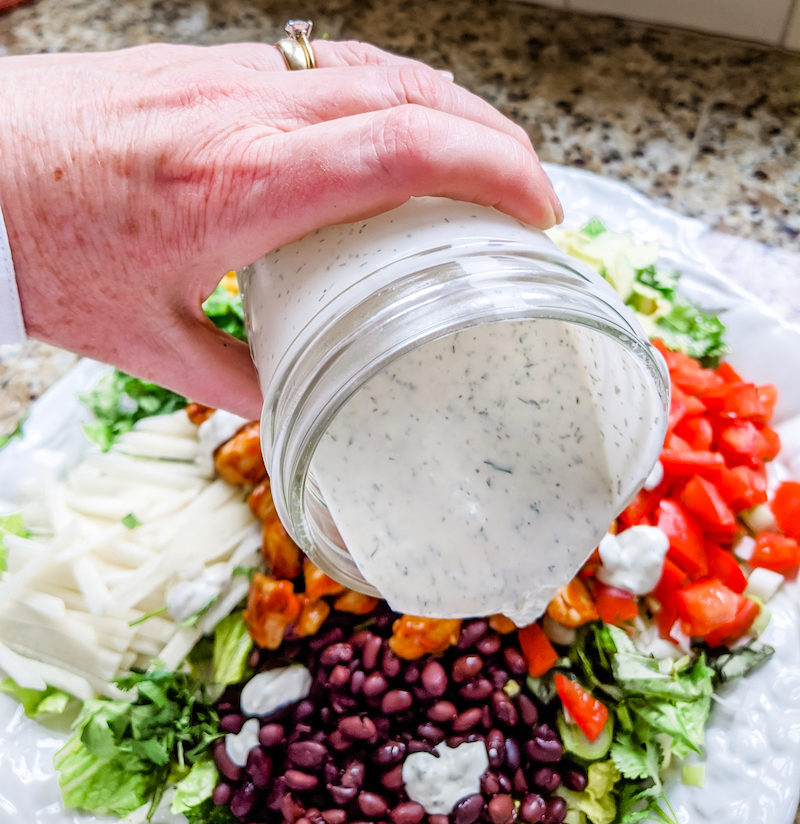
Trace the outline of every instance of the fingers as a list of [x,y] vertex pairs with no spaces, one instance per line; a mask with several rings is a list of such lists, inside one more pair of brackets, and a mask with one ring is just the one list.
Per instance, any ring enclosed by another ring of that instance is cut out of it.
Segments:
[[[216,408],[224,409],[252,420],[260,419],[262,400],[257,374],[247,345],[218,329],[204,319],[192,319],[179,329],[171,356],[162,360],[158,381],[191,400]],[[176,353],[185,352],[184,358],[179,358]],[[165,374],[171,367],[173,373]]]
[[274,79],[262,73],[252,75],[261,81],[256,87],[264,97],[264,107],[269,113],[270,124],[287,131],[320,122],[407,104],[424,106],[476,122],[505,133],[517,140],[529,151],[533,150],[528,134],[487,102],[422,64],[400,63],[377,66],[359,66],[296,72],[282,79],[282,94],[276,102]]
[[250,262],[269,250],[298,238],[320,226],[353,221],[398,206],[413,196],[443,196],[495,207],[527,223],[543,228],[554,225],[561,211],[551,185],[534,155],[509,135],[481,124],[419,106],[405,105],[367,115],[359,115],[310,126],[279,137],[260,141],[247,136],[249,153],[243,160],[250,170],[271,170],[260,174],[250,171],[250,187],[242,187],[237,204],[240,230],[221,251],[234,268]]

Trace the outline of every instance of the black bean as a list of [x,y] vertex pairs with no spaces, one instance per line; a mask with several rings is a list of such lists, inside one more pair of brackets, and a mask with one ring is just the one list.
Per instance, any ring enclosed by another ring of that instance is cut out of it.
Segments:
[[478,674],[481,670],[483,666],[483,661],[481,657],[477,655],[472,654],[459,657],[454,662],[452,668],[452,678],[457,683],[463,683]]
[[262,746],[267,747],[272,747],[281,743],[285,736],[285,730],[282,725],[275,723],[269,723],[260,728],[259,735],[259,741]]
[[327,706],[321,708],[319,715],[320,719],[325,723],[329,723],[332,719],[334,714],[332,708]]
[[442,664],[434,660],[432,660],[425,664],[421,674],[421,680],[423,685],[429,694],[433,697],[439,697],[444,693],[447,687],[448,680],[446,672]]
[[233,762],[226,752],[224,739],[219,739],[215,745],[214,752],[214,761],[220,774],[232,781],[240,781],[244,775],[244,769]]
[[516,794],[520,794],[527,792],[529,788],[527,779],[521,767],[514,771],[512,779],[512,788]]
[[544,723],[537,726],[534,730],[534,735],[546,740],[559,740],[557,732],[548,724]]
[[250,782],[244,782],[234,793],[231,799],[230,806],[231,813],[238,818],[243,818],[248,815],[254,806],[256,791],[254,784]]
[[524,694],[517,695],[517,705],[522,721],[528,725],[533,725],[537,723],[538,719],[538,710],[535,704],[529,697]]
[[465,699],[469,701],[483,701],[489,697],[494,690],[494,686],[492,682],[484,678],[480,678],[463,685],[458,693]]
[[484,704],[482,707],[481,725],[483,729],[488,731],[490,729],[494,726],[494,721],[490,710],[488,705]]
[[300,740],[312,734],[313,728],[308,724],[303,723],[295,725],[294,729],[287,739],[288,743]]
[[324,649],[320,655],[319,662],[324,667],[332,667],[337,664],[350,662],[353,658],[354,652],[352,645],[346,642],[342,642],[332,644]]
[[412,684],[418,681],[420,677],[420,670],[418,664],[408,664],[403,674],[403,680],[405,683]]
[[347,820],[347,814],[345,810],[334,808],[321,811],[321,815],[326,824],[346,824]]
[[240,732],[246,720],[246,716],[238,713],[236,714],[229,714],[220,718],[218,726],[223,732],[237,734]]
[[297,722],[301,722],[310,717],[314,714],[315,708],[314,703],[307,699],[303,699],[295,706],[294,713],[294,720]]
[[519,812],[520,818],[528,824],[539,824],[545,820],[546,808],[546,803],[544,799],[541,795],[534,793],[526,793],[523,797],[520,805]]
[[455,706],[452,702],[444,700],[440,700],[431,705],[427,711],[427,716],[432,722],[443,723],[452,721],[457,716],[457,710]]
[[506,754],[506,762],[510,770],[516,770],[521,764],[521,754],[516,740],[512,738],[506,738],[505,744]]
[[496,794],[500,791],[500,784],[497,776],[487,770],[481,778],[481,789],[484,794],[492,796]]
[[527,662],[524,656],[517,650],[512,647],[506,647],[503,651],[503,655],[507,666],[510,672],[519,675],[527,673]]
[[298,770],[290,769],[285,772],[284,776],[287,786],[292,789],[300,791],[305,791],[313,789],[317,786],[318,782],[317,776]]
[[529,757],[534,761],[548,763],[553,763],[558,761],[562,758],[563,750],[561,743],[557,740],[548,739],[540,736],[533,736],[535,737],[525,743],[525,750]]
[[388,648],[384,650],[381,667],[383,674],[389,678],[397,677],[401,671],[402,667],[402,663],[398,657],[392,652],[392,650]]
[[453,824],[473,824],[480,816],[483,810],[483,796],[477,793],[465,797],[458,802],[452,812],[452,820]]
[[337,752],[341,752],[351,748],[353,745],[353,739],[337,729],[330,732],[327,739],[330,747]]
[[486,635],[489,628],[487,621],[480,619],[473,620],[463,624],[457,644],[459,649],[467,649],[473,646]]
[[331,708],[338,714],[344,714],[350,712],[358,706],[358,700],[352,696],[346,695],[337,695],[331,699]]
[[586,789],[587,779],[585,772],[580,769],[574,767],[567,770],[563,773],[562,779],[567,788],[576,792],[581,792]]
[[426,814],[423,806],[417,802],[411,801],[406,801],[398,804],[392,809],[389,815],[393,824],[420,824]]
[[502,765],[505,759],[505,740],[503,734],[497,729],[491,729],[486,736],[486,745],[490,767],[496,768]]
[[350,639],[350,643],[357,649],[362,649],[367,641],[372,637],[376,637],[372,633],[367,630],[361,630],[353,635]]
[[342,718],[339,722],[337,727],[340,732],[354,739],[361,740],[369,740],[376,732],[376,728],[374,723],[369,717],[363,716],[353,715]]
[[383,645],[383,641],[380,637],[370,633],[370,636],[364,644],[361,659],[365,670],[374,670],[377,666],[379,654]]
[[289,790],[283,775],[279,775],[273,782],[268,795],[266,805],[269,809],[277,811],[281,810],[286,796]]
[[512,727],[516,725],[518,721],[518,714],[516,709],[510,699],[501,690],[497,690],[492,695],[492,708],[494,715],[498,722],[507,726]]
[[501,669],[497,668],[493,668],[490,673],[491,680],[496,689],[503,689],[510,679],[508,673]]
[[463,735],[449,736],[446,741],[447,746],[451,748],[455,748],[459,746],[466,741],[466,737]]
[[318,651],[323,649],[328,646],[338,642],[344,639],[345,633],[343,627],[334,627],[329,631],[318,635],[312,638],[308,643],[309,648],[314,651]]
[[478,641],[476,645],[478,652],[485,656],[489,656],[498,652],[502,644],[500,636],[495,633],[490,633]]
[[352,674],[350,680],[350,690],[353,695],[356,695],[360,693],[365,682],[366,676],[363,670],[357,669]]
[[510,793],[512,790],[512,781],[508,776],[501,773],[497,776],[500,788],[504,793]]
[[506,794],[497,794],[490,799],[487,806],[488,815],[493,824],[513,824],[516,818],[516,809],[512,797]]
[[259,648],[254,648],[251,652],[248,658],[248,666],[252,669],[257,668],[260,662],[261,652]]
[[327,753],[327,748],[320,743],[309,741],[299,741],[289,745],[287,752],[288,760],[295,766],[304,769],[313,769],[321,765]]
[[480,708],[476,707],[472,707],[458,714],[451,725],[454,732],[464,732],[469,730],[476,726],[481,720],[482,712]]
[[340,782],[344,786],[360,788],[363,784],[365,776],[365,765],[359,760],[354,759],[348,762],[346,766]]
[[328,685],[334,689],[344,687],[349,682],[351,675],[349,668],[343,664],[337,664],[332,669],[328,677]]
[[387,692],[383,697],[381,704],[381,711],[386,714],[392,714],[404,711],[412,705],[413,699],[411,693],[405,690],[395,689]]
[[334,803],[339,806],[344,806],[351,802],[358,794],[358,788],[354,787],[347,787],[339,785],[328,785],[327,788],[330,795]]
[[407,750],[409,753],[422,752],[433,753],[434,749],[433,745],[426,741],[416,739],[408,742],[407,746]]
[[445,732],[439,727],[431,723],[427,723],[417,726],[417,734],[431,744],[435,746],[444,740],[446,736]]
[[567,810],[567,805],[565,800],[557,795],[547,800],[545,817],[542,820],[544,824],[562,824],[566,816]]
[[449,817],[446,815],[430,815],[428,818],[428,824],[449,824]]
[[402,761],[406,751],[406,743],[397,740],[388,741],[377,748],[374,753],[374,759],[376,763],[382,766],[390,766]]
[[400,790],[404,784],[402,774],[402,764],[399,764],[390,770],[382,774],[380,778],[380,782],[383,787],[389,790]]
[[284,821],[291,822],[297,821],[303,817],[312,822],[316,820],[315,812],[313,809],[306,811],[302,803],[301,803],[289,793],[285,793],[281,803],[281,811]]
[[552,767],[542,766],[535,770],[532,778],[533,784],[549,793],[553,792],[561,783],[561,777]]
[[385,815],[388,810],[388,806],[385,800],[379,794],[363,791],[358,794],[358,804],[359,808],[364,815],[371,819],[380,818]]
[[230,784],[222,783],[218,783],[214,789],[212,798],[214,805],[219,806],[228,805],[233,794],[233,790]]
[[363,694],[367,697],[375,697],[384,693],[388,687],[388,681],[381,673],[373,672],[365,680],[362,689]]
[[262,789],[268,786],[272,770],[272,760],[268,754],[260,747],[256,745],[248,754],[246,769],[247,774],[251,777],[253,784],[258,788]]

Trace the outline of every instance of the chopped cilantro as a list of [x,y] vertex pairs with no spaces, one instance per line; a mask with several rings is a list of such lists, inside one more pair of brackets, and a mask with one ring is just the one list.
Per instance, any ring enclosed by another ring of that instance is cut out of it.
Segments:
[[131,530],[141,525],[141,521],[137,518],[135,514],[131,512],[126,515],[122,518],[122,522],[125,527]]
[[606,227],[596,216],[583,226],[580,230],[581,233],[590,237],[595,237],[606,232]]

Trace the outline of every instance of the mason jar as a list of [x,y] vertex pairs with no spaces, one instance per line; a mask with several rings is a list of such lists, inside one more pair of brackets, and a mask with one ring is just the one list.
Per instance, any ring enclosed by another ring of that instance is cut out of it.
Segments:
[[665,365],[628,309],[601,276],[560,251],[545,234],[492,209],[441,198],[421,198],[368,220],[321,229],[262,258],[240,274],[249,341],[263,393],[262,446],[277,512],[292,537],[325,573],[356,591],[384,597],[395,610],[417,615],[461,617],[502,612],[521,624],[538,617],[558,587],[569,581],[646,479],[658,457],[666,430],[670,386]]

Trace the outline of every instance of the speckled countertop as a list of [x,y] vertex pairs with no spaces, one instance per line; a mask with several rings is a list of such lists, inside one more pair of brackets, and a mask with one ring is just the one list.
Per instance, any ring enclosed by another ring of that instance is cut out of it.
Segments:
[[[602,18],[593,18],[518,3],[483,0],[317,0],[312,7],[318,35],[364,39],[454,71],[457,81],[493,102],[528,129],[542,159],[588,169],[627,182],[658,202],[702,220],[721,231],[789,251],[800,250],[800,57],[717,38]],[[254,0],[38,0],[0,16],[0,44],[9,54],[45,51],[114,49],[156,40],[208,44],[245,40],[274,41],[285,19],[312,13],[304,4]],[[70,355],[33,342],[0,349],[0,434],[12,430],[32,399],[73,363]],[[793,257],[783,257],[784,280],[793,280]],[[800,299],[800,287],[786,298]]]

